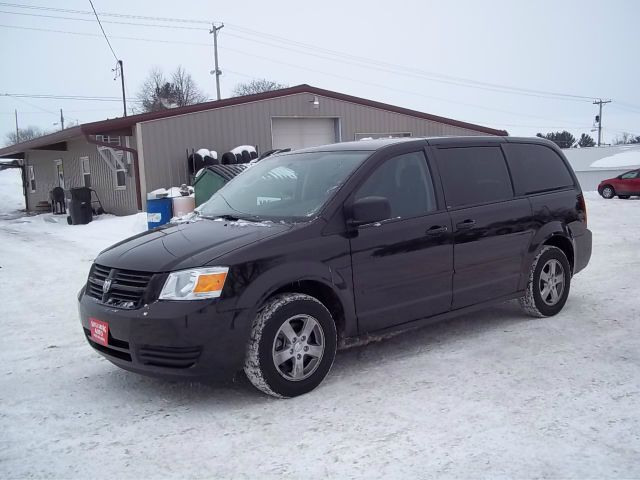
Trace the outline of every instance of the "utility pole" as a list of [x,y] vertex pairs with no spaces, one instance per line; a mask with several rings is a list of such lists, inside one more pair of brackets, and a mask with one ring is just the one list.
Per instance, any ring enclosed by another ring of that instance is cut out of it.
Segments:
[[16,143],[19,143],[20,141],[19,135],[18,118],[17,109],[14,109],[15,119],[16,137]]
[[217,28],[213,22],[212,24],[212,28],[209,33],[214,35],[214,66],[215,70],[211,73],[215,74],[217,97],[217,101],[221,99],[220,88],[220,76],[223,72],[219,69],[218,60],[218,50],[217,43],[218,31],[224,27],[224,22]]
[[596,122],[598,123],[598,138],[597,147],[601,146],[602,121],[602,108],[603,104],[610,103],[611,103],[611,100],[605,100],[599,99],[593,101],[593,105],[598,104],[599,106],[599,114],[596,118]]
[[125,82],[124,77],[123,62],[122,60],[118,60],[118,64],[119,66],[121,79],[122,95],[123,107],[124,117],[128,116],[127,115],[126,99],[125,92]]
[[61,107],[60,112],[60,118],[61,130],[64,130],[64,120],[63,111]]

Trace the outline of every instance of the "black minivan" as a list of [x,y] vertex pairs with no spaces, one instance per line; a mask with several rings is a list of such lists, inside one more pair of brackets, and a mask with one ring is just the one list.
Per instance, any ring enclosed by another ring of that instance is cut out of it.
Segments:
[[539,317],[556,315],[565,305],[573,275],[586,267],[592,253],[584,198],[575,175],[557,145],[543,139],[504,137],[445,137],[441,138],[371,140],[336,144],[276,155],[256,163],[217,192],[190,219],[129,238],[100,253],[79,296],[79,311],[86,338],[91,346],[116,365],[135,372],[159,376],[228,377],[243,369],[250,381],[264,393],[290,398],[308,392],[320,384],[331,368],[337,348],[373,336],[423,325],[517,297],[526,313]]

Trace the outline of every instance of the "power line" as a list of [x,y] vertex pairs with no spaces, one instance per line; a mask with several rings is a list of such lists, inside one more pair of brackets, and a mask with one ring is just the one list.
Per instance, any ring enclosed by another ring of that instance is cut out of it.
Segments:
[[[266,38],[299,48],[303,48],[340,58],[331,58],[294,49],[280,45],[266,44],[274,47],[294,51],[301,54],[311,55],[333,61],[352,62],[357,61],[362,64],[358,66],[399,74],[398,70],[415,77],[426,78],[437,82],[469,88],[473,88],[497,92],[536,97],[577,101],[591,101],[594,97],[542,90],[522,88],[459,77],[407,67],[390,63],[382,62],[378,59],[373,59],[344,53],[266,33],[231,24],[230,27],[250,35]],[[120,18],[130,18],[169,22],[196,23],[209,23],[201,20],[184,19],[120,14],[101,12],[101,16],[110,16]],[[90,12],[49,7],[31,6],[22,6],[0,2],[0,5],[15,7],[78,14],[90,14]],[[143,24],[128,22],[109,22],[130,25],[169,28],[178,28],[194,30],[201,30],[195,27],[149,24]],[[258,40],[231,33],[229,35],[249,41],[256,42],[265,45],[264,40]],[[77,18],[48,16],[52,18],[61,18],[71,20],[86,20]],[[38,15],[32,14],[18,13],[24,15]]]
[[[429,99],[478,108],[482,110],[499,112],[520,117],[525,117],[545,119],[544,117],[497,109],[489,107],[432,96],[379,84],[362,80],[357,80],[353,78],[306,67],[300,65],[277,60],[231,48],[226,48],[226,51],[232,52],[251,57],[265,60],[271,63],[275,63],[332,77],[372,86],[383,89],[387,91],[395,91],[401,93],[413,95]],[[114,38],[129,40],[171,44],[182,44],[206,47],[210,48],[209,44],[195,42],[177,41],[173,40],[151,39],[138,37],[111,36]],[[0,27],[16,28],[29,30],[42,31],[75,35],[95,37],[100,36],[92,33],[75,32],[31,27],[21,27],[4,25],[0,25]]]
[[[41,94],[9,93],[1,93],[0,96],[15,98],[27,98],[46,99],[69,100],[94,101],[116,101],[120,102],[122,98],[118,97],[92,96],[70,95]],[[127,98],[128,101],[137,102],[140,100],[128,98]]]
[[89,0],[97,21],[103,34],[106,41],[117,63],[119,61],[118,57],[115,52],[105,31],[98,15],[93,4],[92,0]]

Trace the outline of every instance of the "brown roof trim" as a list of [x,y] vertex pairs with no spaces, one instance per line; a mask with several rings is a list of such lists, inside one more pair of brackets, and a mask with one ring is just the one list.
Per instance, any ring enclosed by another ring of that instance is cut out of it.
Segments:
[[[39,149],[47,149],[43,147],[52,146],[64,142],[72,138],[82,135],[81,130],[81,126],[76,126],[39,137],[33,139],[0,149],[0,157],[11,158],[10,155],[21,154],[28,150]],[[54,150],[59,150],[59,148],[54,148]]]
[[245,96],[235,97],[156,112],[147,113],[87,123],[5,148],[0,149],[0,157],[6,157],[32,149],[39,148],[83,135],[107,134],[111,132],[126,131],[138,123],[181,115],[282,97],[292,95],[304,93],[326,97],[414,117],[480,132],[491,135],[504,136],[508,135],[506,131],[486,127],[383,103],[302,84],[287,88]]

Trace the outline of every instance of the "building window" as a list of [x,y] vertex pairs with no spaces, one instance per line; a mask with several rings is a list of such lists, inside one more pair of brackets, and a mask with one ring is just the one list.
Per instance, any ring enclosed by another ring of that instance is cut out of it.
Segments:
[[413,133],[407,132],[392,132],[388,133],[354,133],[354,140],[376,139],[393,138],[400,138],[411,137]]
[[90,188],[91,186],[91,175],[90,168],[89,157],[81,157],[80,159],[82,172],[83,176],[83,182],[85,187]]
[[27,169],[29,187],[31,193],[35,193],[36,191],[36,184],[35,173],[33,165],[28,165]]
[[125,190],[126,188],[126,170],[120,168],[115,171],[115,189],[118,190]]
[[96,135],[95,137],[96,141],[106,143],[117,146],[121,146],[121,137],[117,136],[103,135]]

